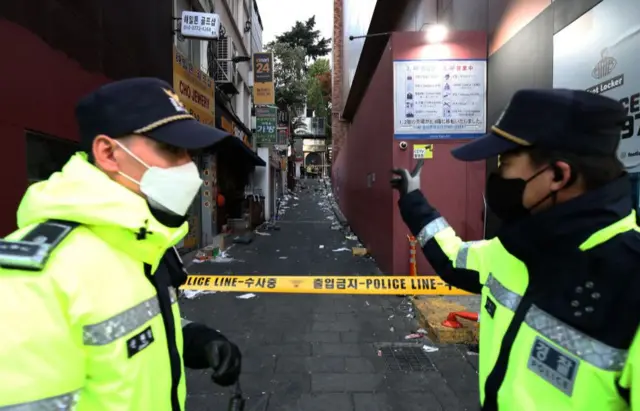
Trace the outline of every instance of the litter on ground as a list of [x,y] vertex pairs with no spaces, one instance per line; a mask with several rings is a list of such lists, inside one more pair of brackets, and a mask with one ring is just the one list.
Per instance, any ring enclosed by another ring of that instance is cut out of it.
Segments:
[[248,293],[235,297],[238,299],[250,299],[256,297],[256,294],[252,293]]
[[194,290],[183,290],[183,296],[188,299],[194,299],[198,296],[208,294],[213,294],[217,293],[214,291]]
[[418,339],[423,337],[424,335],[416,333],[412,333],[414,334],[409,334],[405,336],[405,339]]
[[350,249],[345,247],[340,247],[342,248],[334,249],[333,252],[339,252],[350,251]]
[[431,346],[425,344],[425,345],[422,346],[422,350],[427,353],[430,353],[435,352],[439,350],[439,348]]

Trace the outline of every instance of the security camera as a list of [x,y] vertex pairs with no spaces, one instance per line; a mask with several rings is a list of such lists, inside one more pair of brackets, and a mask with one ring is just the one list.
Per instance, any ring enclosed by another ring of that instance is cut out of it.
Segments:
[[405,150],[407,149],[408,145],[406,141],[401,141],[399,144],[399,148],[404,151]]

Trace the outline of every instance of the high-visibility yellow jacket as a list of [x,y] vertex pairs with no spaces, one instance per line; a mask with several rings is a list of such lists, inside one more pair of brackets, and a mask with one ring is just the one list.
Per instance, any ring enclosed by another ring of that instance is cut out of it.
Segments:
[[[26,410],[131,411],[183,411],[186,394],[182,355],[183,345],[181,323],[175,290],[166,285],[156,290],[152,278],[163,255],[187,233],[187,225],[171,229],[159,223],[151,214],[145,200],[114,182],[88,162],[83,154],[76,154],[60,172],[53,174],[49,180],[32,185],[28,190],[18,210],[18,230],[0,244],[0,325],[3,331],[0,340],[0,407],[1,411]],[[77,227],[69,232],[67,222],[77,223]]]
[[479,387],[482,410],[555,411],[576,410],[599,411],[640,409],[640,234],[630,200],[628,179],[624,177],[602,188],[503,228],[495,239],[464,243],[440,214],[428,204],[421,192],[415,191],[404,196],[399,203],[403,218],[423,248],[425,254],[438,274],[453,285],[482,295],[479,368]]

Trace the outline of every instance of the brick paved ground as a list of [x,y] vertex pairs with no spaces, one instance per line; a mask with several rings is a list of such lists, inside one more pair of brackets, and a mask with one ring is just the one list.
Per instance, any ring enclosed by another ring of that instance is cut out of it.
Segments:
[[[240,346],[244,354],[242,385],[247,401],[246,411],[350,411],[475,410],[478,396],[476,366],[476,357],[467,355],[466,347],[447,346],[419,358],[422,344],[434,345],[427,340],[413,342],[403,337],[416,329],[407,300],[396,296],[352,296],[263,294],[248,300],[236,299],[237,295],[216,293],[182,301],[183,316],[191,320],[204,322],[219,329]],[[229,254],[237,260],[226,264],[211,262],[191,265],[190,271],[195,273],[274,274],[285,275],[328,274],[371,274],[376,271],[374,263],[366,258],[352,256],[350,252],[332,252],[337,248],[355,245],[353,241],[345,240],[343,233],[331,229],[332,216],[325,202],[325,194],[314,181],[309,189],[297,194],[298,199],[292,199],[281,223],[282,231],[272,231],[270,236],[258,236],[252,244],[232,247]],[[227,410],[229,390],[213,386],[205,372],[188,371],[188,411]],[[422,371],[405,372],[391,369],[410,354],[415,357],[405,366],[422,367]]]

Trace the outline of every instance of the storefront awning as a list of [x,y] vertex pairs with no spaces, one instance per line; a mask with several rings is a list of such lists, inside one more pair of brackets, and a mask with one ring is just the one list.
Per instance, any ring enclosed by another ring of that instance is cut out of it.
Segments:
[[252,166],[266,166],[265,161],[261,158],[239,138],[232,136],[227,137],[214,147],[214,151],[219,155],[228,156],[240,162],[248,163]]
[[242,150],[253,163],[256,166],[266,166],[266,162],[262,158],[258,156],[256,152],[249,147],[239,138],[235,137],[231,137],[230,139],[233,140],[233,145],[237,146],[239,150]]

